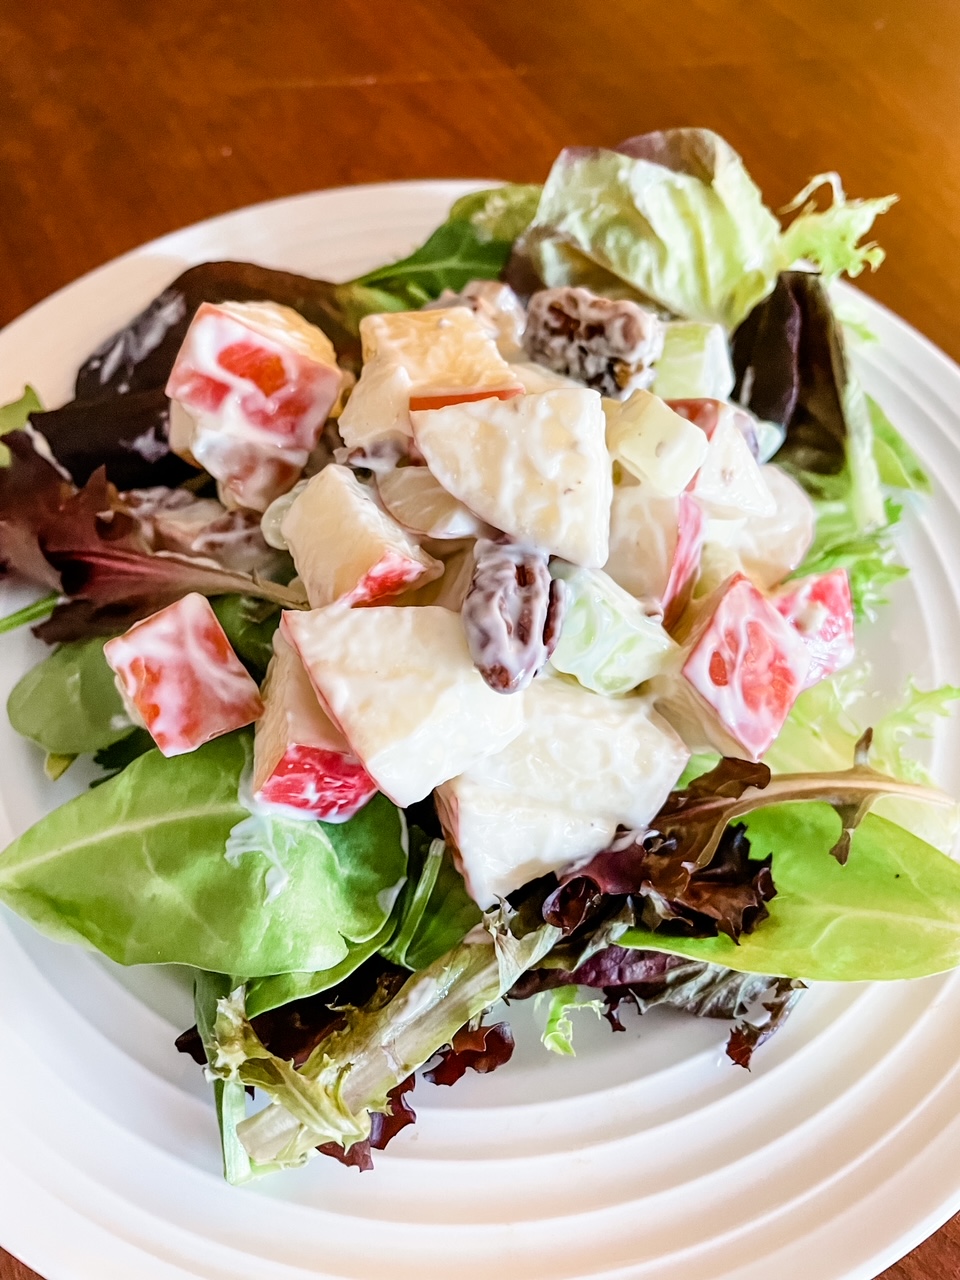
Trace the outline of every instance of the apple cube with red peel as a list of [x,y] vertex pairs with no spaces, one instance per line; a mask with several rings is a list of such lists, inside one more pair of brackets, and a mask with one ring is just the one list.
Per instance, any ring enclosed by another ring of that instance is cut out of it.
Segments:
[[260,804],[329,822],[346,822],[370,800],[378,790],[340,731],[321,707],[300,658],[278,631],[274,637],[274,653],[263,688],[264,712],[256,727],[254,762],[253,798]]
[[689,602],[698,575],[705,522],[701,508],[689,494],[670,497],[661,496],[647,484],[628,481],[614,487],[610,532],[610,554],[604,571],[631,595],[658,603],[663,612],[665,625],[671,627]]
[[694,751],[709,747],[726,755],[757,761],[772,744],[805,683],[811,660],[804,639],[746,577],[735,574],[704,601],[690,623],[678,672],[654,681],[658,708]]
[[523,694],[506,698],[489,688],[473,664],[459,615],[439,606],[409,607],[387,606],[356,609],[335,605],[310,612],[284,612],[281,625],[285,636],[299,654],[319,698],[378,787],[401,808],[423,799],[438,785],[488,755],[501,751],[521,732],[524,723]]
[[437,578],[443,573],[443,564],[426,554],[396,520],[378,505],[372,490],[360,483],[350,468],[330,464],[309,481],[281,520],[281,534],[289,548],[313,609],[337,602],[350,605],[367,604]]
[[765,483],[776,504],[773,515],[727,518],[708,517],[704,541],[707,545],[722,545],[735,555],[747,576],[762,589],[769,590],[788,577],[803,560],[814,539],[816,523],[815,509],[809,495],[777,465],[767,464],[760,469]]
[[704,505],[709,513],[719,515],[773,516],[776,512],[776,503],[766,484],[748,438],[753,429],[751,418],[735,406],[714,399],[670,401],[669,405],[673,411],[699,427],[707,437],[708,448],[702,464],[690,484],[689,489]]
[[215,476],[225,505],[261,511],[297,479],[341,390],[342,376],[329,338],[291,309],[271,302],[201,304],[186,334],[167,383],[166,393],[171,399],[171,446],[178,453]]
[[845,569],[839,568],[824,574],[814,575],[785,584],[773,597],[773,603],[782,616],[795,628],[806,644],[809,652],[810,664],[803,688],[808,688],[849,665],[855,657],[854,622],[849,580]]
[[490,398],[508,399],[523,394],[523,386],[499,352],[487,326],[469,309],[460,306],[442,309],[370,315],[361,319],[360,328],[364,362],[361,376],[338,422],[344,445],[363,454],[367,463],[378,470],[389,469],[398,458],[409,453],[413,435],[410,410],[429,409]]
[[192,593],[136,624],[124,634],[108,641],[103,648],[107,663],[115,673],[118,688],[133,719],[147,728],[163,755],[169,757],[188,753],[214,738],[245,726],[261,717],[263,706],[257,685],[237,658],[207,598]]

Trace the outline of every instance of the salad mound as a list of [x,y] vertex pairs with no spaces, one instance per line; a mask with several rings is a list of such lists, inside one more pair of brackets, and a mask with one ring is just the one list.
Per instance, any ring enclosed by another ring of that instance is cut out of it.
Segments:
[[902,704],[867,726],[859,712],[868,677],[855,640],[902,575],[892,535],[905,503],[932,487],[918,458],[860,384],[847,347],[862,335],[834,307],[833,280],[880,265],[883,250],[865,237],[893,199],[847,200],[836,174],[816,176],[777,220],[731,147],[708,130],[678,129],[561,153],[544,184],[472,192],[411,256],[340,285],[231,261],[192,266],[82,365],[71,403],[46,411],[31,388],[0,412],[0,566],[46,592],[0,627],[28,625],[53,648],[16,686],[7,706],[13,728],[42,749],[51,779],[91,755],[100,776],[0,853],[0,900],[52,937],[95,948],[122,964],[185,964],[195,971],[196,1024],[177,1039],[213,1082],[226,1177],[236,1183],[325,1154],[361,1169],[415,1116],[410,1095],[419,1077],[442,1086],[508,1061],[514,1040],[499,1001],[540,1001],[545,1049],[572,1054],[575,1010],[593,1009],[622,1031],[624,1008],[665,1006],[730,1023],[726,1054],[741,1068],[786,1019],[807,983],[915,978],[960,965],[960,867],[951,858],[958,813],[908,751],[960,692],[908,688]]

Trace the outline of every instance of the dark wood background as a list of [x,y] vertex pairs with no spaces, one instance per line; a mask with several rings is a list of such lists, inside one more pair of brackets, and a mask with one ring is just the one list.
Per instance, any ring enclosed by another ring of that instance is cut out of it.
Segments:
[[[774,207],[781,205],[814,173],[836,167],[851,195],[901,194],[878,230],[890,260],[863,286],[960,359],[960,3],[956,0],[488,0],[130,0],[0,0],[0,325],[94,266],[169,230],[245,204],[330,185],[416,177],[482,176],[539,181],[559,149],[569,143],[613,144],[627,135],[672,125],[706,125],[722,133],[740,151]],[[960,1276],[960,1218],[886,1273],[883,1280],[955,1280]],[[33,1274],[0,1251],[0,1280],[25,1280]]]

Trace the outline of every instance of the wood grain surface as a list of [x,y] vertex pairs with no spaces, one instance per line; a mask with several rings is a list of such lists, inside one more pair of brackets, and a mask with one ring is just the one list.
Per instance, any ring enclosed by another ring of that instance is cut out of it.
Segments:
[[[725,135],[743,156],[773,206],[781,205],[815,172],[836,168],[852,196],[899,192],[901,201],[878,228],[889,261],[862,285],[960,359],[960,128],[960,2],[949,0],[614,0],[238,0],[229,5],[203,0],[0,0],[0,325],[95,265],[176,227],[253,202],[338,184],[421,177],[484,176],[538,181],[565,143],[613,144],[631,134],[669,125],[706,125]],[[885,1273],[884,1280],[956,1280],[960,1275],[960,1218]],[[27,1280],[34,1274],[0,1251],[0,1280]]]

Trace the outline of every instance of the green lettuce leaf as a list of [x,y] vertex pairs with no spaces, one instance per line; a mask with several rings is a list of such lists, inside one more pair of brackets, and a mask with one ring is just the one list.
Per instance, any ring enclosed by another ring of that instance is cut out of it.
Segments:
[[881,482],[887,486],[929,494],[933,492],[932,483],[918,457],[894,426],[878,402],[868,395],[866,399],[873,435],[873,451]]
[[243,732],[215,740],[189,755],[166,759],[155,749],[138,758],[117,776],[44,817],[0,855],[0,900],[51,937],[95,947],[119,963],[179,963],[210,971],[253,977],[329,969],[347,958],[350,942],[365,942],[378,934],[390,914],[405,877],[402,815],[379,794],[348,823],[333,825],[251,815],[238,798],[239,785],[252,760],[251,735]]
[[[224,1178],[231,1185],[243,1185],[254,1179],[279,1170],[280,1166],[258,1165],[251,1161],[238,1135],[238,1127],[247,1115],[247,1094],[244,1085],[237,1079],[226,1080],[217,1078],[213,1082],[215,1105],[220,1135]],[[232,989],[231,979],[222,974],[199,971],[195,979],[194,997],[197,1028],[208,1057],[214,1052],[214,1031],[219,1001],[228,998]]]
[[600,999],[582,999],[578,985],[565,985],[546,993],[548,1008],[546,1021],[541,1040],[545,1048],[562,1056],[576,1056],[573,1044],[573,1021],[570,1014],[579,1010],[588,1010],[601,1017],[605,1003]]
[[258,680],[262,680],[273,654],[273,637],[280,621],[280,610],[270,602],[236,594],[213,598],[211,605],[233,648],[241,660]]
[[0,619],[0,634],[8,633],[30,624],[47,618],[54,610],[62,597],[59,592],[54,591],[42,597],[12,614]]
[[446,289],[458,291],[473,279],[496,279],[507,263],[514,241],[533,216],[541,189],[536,186],[512,185],[469,194],[455,202],[446,221],[432,233],[425,243],[404,259],[376,269],[359,278],[354,284],[371,287],[393,299],[403,308],[415,309],[436,298]]
[[347,978],[367,960],[384,948],[395,931],[397,913],[395,909],[379,932],[363,942],[349,943],[346,955],[338,964],[324,970],[309,972],[292,972],[250,979],[245,985],[245,1005],[248,1016],[252,1018],[293,1001],[309,997],[336,986]]
[[569,148],[561,152],[548,177],[535,218],[522,241],[522,249],[548,286],[584,283],[583,260],[682,318],[734,327],[770,289],[778,267],[779,225],[735,152],[721,137],[705,129],[679,129],[631,140],[615,151],[592,148]]
[[153,739],[145,729],[135,728],[129,734],[108,746],[101,748],[94,753],[94,762],[108,775],[91,783],[95,787],[103,784],[138,758],[154,748]]
[[618,939],[619,944],[675,954],[740,971],[807,980],[838,981],[898,980],[943,972],[960,964],[960,865],[909,832],[879,816],[868,814],[853,833],[851,858],[844,867],[827,854],[842,827],[836,813],[824,803],[760,809],[744,818],[755,857],[772,853],[777,895],[769,905],[769,917],[754,932],[740,936],[739,945],[723,934],[710,938],[671,937],[643,929],[630,929]]
[[[847,201],[838,173],[817,174],[780,213],[801,211],[783,234],[782,250],[786,265],[803,259],[815,262],[828,281],[844,273],[855,278],[868,266],[875,271],[884,260],[884,250],[874,242],[860,243],[870,231],[877,216],[886,212],[897,201],[897,196]],[[811,196],[823,186],[830,186],[832,193],[831,207],[819,212]]]
[[[43,405],[37,393],[32,386],[27,385],[19,399],[0,407],[0,437],[11,431],[22,430],[29,422],[30,413],[43,412]],[[10,460],[10,454],[6,446],[0,443],[0,466],[7,466]]]
[[250,1158],[258,1164],[301,1165],[320,1143],[335,1142],[347,1149],[370,1134],[370,1113],[387,1110],[389,1093],[513,986],[520,973],[536,965],[558,940],[561,931],[545,924],[518,936],[512,932],[510,918],[489,917],[487,939],[465,941],[411,977],[393,997],[375,998],[361,1009],[347,1011],[345,1026],[326,1036],[299,1070],[268,1052],[247,1017],[241,987],[219,1002],[209,1058],[212,1075],[262,1089],[272,1101],[264,1110],[240,1123],[237,1132]]
[[27,672],[15,686],[8,699],[7,710],[10,721],[16,732],[38,744],[51,754],[75,755],[99,751],[130,735],[133,727],[114,683],[114,675],[103,654],[104,638],[95,638],[63,645]]
[[[838,187],[833,207],[822,213],[807,205],[785,233],[749,176],[739,155],[720,136],[705,129],[685,128],[633,137],[614,150],[580,147],[563,150],[549,174],[535,218],[518,248],[547,285],[582,284],[608,293],[619,288],[685,319],[736,327],[771,290],[778,274],[803,257],[822,269],[827,276],[877,266],[883,255],[876,245],[857,243],[893,199],[847,201]],[[821,176],[797,198],[800,203],[824,180]]]
[[[902,513],[902,507],[888,498],[884,503],[884,524],[864,533],[858,527],[852,508],[843,496],[823,496],[814,500],[817,518],[815,542],[793,577],[824,573],[839,567],[847,569],[855,618],[859,622],[875,619],[880,608],[888,602],[889,587],[909,574],[908,568],[898,562],[894,531]],[[842,494],[844,482],[843,478],[829,490],[821,483],[821,493]]]
[[[931,785],[929,773],[911,752],[917,743],[932,736],[932,721],[952,714],[953,703],[960,699],[960,687],[948,686],[923,692],[911,681],[899,704],[878,718],[867,694],[865,671],[854,667],[801,693],[774,745],[763,760],[776,773],[843,769],[868,723],[872,724],[873,736],[869,756],[870,764],[879,771],[909,782]],[[903,797],[888,797],[878,801],[874,811],[901,826],[947,854],[953,849],[960,824],[960,806],[930,805]]]

